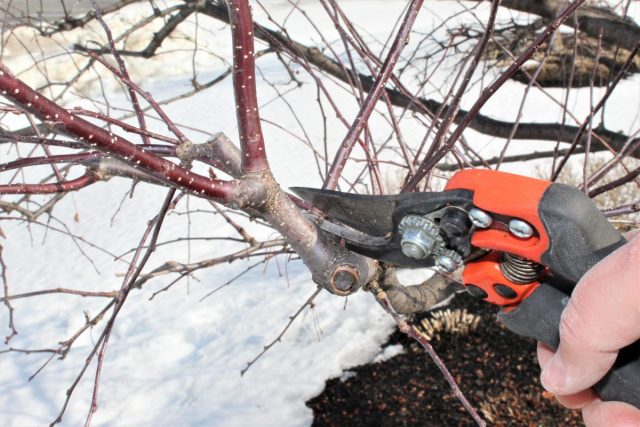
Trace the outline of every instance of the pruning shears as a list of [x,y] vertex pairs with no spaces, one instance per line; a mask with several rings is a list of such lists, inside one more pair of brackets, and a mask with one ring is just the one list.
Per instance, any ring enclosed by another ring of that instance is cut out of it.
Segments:
[[[434,267],[449,274],[463,266],[462,281],[469,294],[502,307],[497,317],[510,330],[522,336],[536,339],[554,349],[558,347],[560,317],[572,291],[582,276],[599,261],[626,243],[625,239],[609,222],[590,199],[582,192],[570,186],[498,171],[469,169],[460,171],[451,178],[442,192],[407,193],[395,195],[359,195],[334,191],[306,188],[293,188],[294,192],[327,215],[318,227],[343,240],[347,249],[398,267]],[[604,378],[594,387],[603,400],[626,402],[640,409],[640,340],[620,351],[616,363]],[[606,283],[611,292],[615,292],[615,283]]]

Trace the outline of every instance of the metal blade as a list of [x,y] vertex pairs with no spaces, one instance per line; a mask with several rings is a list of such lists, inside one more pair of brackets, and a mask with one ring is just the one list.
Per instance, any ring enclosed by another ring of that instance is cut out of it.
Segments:
[[299,196],[326,214],[330,218],[371,236],[381,237],[393,231],[393,213],[398,203],[416,196],[412,194],[404,194],[385,196],[359,195],[327,190],[308,188],[295,187],[290,189]]
[[356,244],[362,247],[370,248],[383,247],[388,247],[390,239],[385,237],[378,237],[372,236],[345,225],[335,223],[325,220],[320,223],[319,227],[323,230],[335,235],[343,238],[348,241]]

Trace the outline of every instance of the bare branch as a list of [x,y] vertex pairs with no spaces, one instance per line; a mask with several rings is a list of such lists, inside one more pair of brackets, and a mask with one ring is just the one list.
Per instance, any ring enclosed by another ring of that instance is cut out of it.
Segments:
[[322,188],[335,189],[338,183],[339,178],[355,143],[366,124],[375,107],[376,103],[380,97],[398,59],[405,45],[423,1],[424,0],[412,0],[388,54],[372,87],[368,94],[341,145],[331,165],[331,166]]
[[401,331],[415,340],[423,347],[443,374],[457,399],[461,402],[465,409],[479,426],[486,426],[486,422],[482,419],[475,409],[469,402],[464,395],[444,363],[437,354],[427,339],[420,332],[416,327],[406,322],[393,308],[385,292],[379,287],[377,283],[373,282],[370,285],[370,290],[374,295],[379,304],[393,317]]
[[66,294],[75,295],[83,297],[99,297],[114,298],[118,295],[117,291],[113,291],[99,292],[78,290],[58,287],[58,288],[49,289],[18,294],[14,294],[0,298],[0,301],[7,303],[6,302],[19,299],[52,294]]
[[288,322],[277,337],[268,344],[263,347],[263,349],[255,358],[248,362],[246,367],[241,370],[240,374],[242,376],[266,353],[276,344],[281,341],[282,338],[296,319],[304,310],[308,306],[313,308],[313,301],[322,290],[319,286],[314,292],[296,312],[290,317]]
[[234,68],[233,76],[237,118],[241,149],[243,154],[242,161],[242,169],[244,173],[258,173],[269,169],[261,126],[256,92],[253,23],[248,2],[247,0],[229,0],[228,4],[232,37]]
[[184,191],[210,197],[217,200],[230,200],[238,189],[236,183],[207,178],[184,169],[177,165],[145,151],[121,137],[94,125],[60,107],[48,99],[34,91],[11,74],[4,64],[0,64],[0,90],[3,95],[11,99],[19,105],[32,112],[42,120],[49,122],[55,127],[66,133],[71,134],[87,145],[114,156],[126,162],[132,163],[155,175],[161,181],[176,187]]
[[88,173],[76,179],[50,184],[14,184],[0,185],[0,194],[46,194],[67,192],[74,191],[84,188],[98,181],[100,179],[96,174]]
[[426,175],[449,151],[461,136],[463,132],[484,105],[505,82],[518,71],[521,67],[552,35],[557,29],[585,0],[573,0],[563,9],[553,21],[549,23],[545,29],[527,49],[524,53],[519,56],[493,83],[483,90],[480,96],[469,111],[469,112],[455,130],[449,137],[443,147],[431,156],[424,159],[418,170],[405,187],[407,189],[413,189]]
[[[5,337],[5,344],[8,344],[13,337],[18,334],[15,326],[14,319],[14,309],[10,302],[9,289],[8,279],[7,274],[7,266],[3,258],[3,247],[0,243],[0,268],[2,271],[0,275],[3,285],[4,297],[0,299],[4,302],[9,314],[9,321],[8,325],[11,331],[10,335]],[[2,236],[2,233],[0,229],[0,236]]]

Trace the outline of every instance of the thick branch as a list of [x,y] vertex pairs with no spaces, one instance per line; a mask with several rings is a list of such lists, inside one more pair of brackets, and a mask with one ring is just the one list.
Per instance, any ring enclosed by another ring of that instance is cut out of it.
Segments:
[[264,143],[264,139],[261,127],[258,106],[255,77],[255,65],[253,31],[253,22],[247,0],[230,0],[228,3],[231,19],[233,58],[234,63],[233,76],[235,99],[241,149],[243,154],[242,161],[242,168],[245,173],[260,172],[269,169]]
[[265,183],[269,197],[263,208],[262,212],[266,220],[284,236],[294,251],[299,254],[306,266],[311,271],[314,282],[339,295],[349,295],[372,280],[377,273],[377,262],[348,250],[319,230],[309,216],[301,211],[286,193],[281,190],[274,181]]
[[215,166],[232,177],[238,179],[242,177],[241,160],[242,155],[240,151],[224,133],[218,133],[213,136],[204,144],[195,144],[188,142],[176,148],[177,155],[183,162],[189,162],[199,159],[205,159],[215,162]]
[[421,284],[409,286],[405,286],[400,283],[398,279],[394,268],[388,266],[385,270],[380,287],[386,292],[390,302],[395,311],[400,314],[409,314],[431,310],[437,304],[448,298],[455,292],[464,289],[460,283],[439,274],[435,274]]
[[[596,39],[602,36],[602,40],[627,49],[631,50],[640,38],[640,27],[632,19],[620,17],[611,11],[603,8],[586,5],[575,11],[576,20],[572,19],[567,20],[564,24],[573,27],[577,26],[579,30]],[[545,0],[541,1],[523,0],[502,0],[502,6],[515,10],[537,15],[547,19],[552,19],[559,14],[566,3],[566,0]]]

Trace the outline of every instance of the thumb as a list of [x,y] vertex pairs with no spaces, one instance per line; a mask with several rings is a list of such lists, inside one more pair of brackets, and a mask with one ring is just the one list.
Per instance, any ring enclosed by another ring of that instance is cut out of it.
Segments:
[[636,236],[632,241],[617,250],[592,268],[577,285],[561,317],[560,330],[560,344],[556,353],[543,367],[541,381],[545,388],[555,394],[564,395],[577,393],[594,385],[612,366],[620,349],[640,339],[640,236]]

